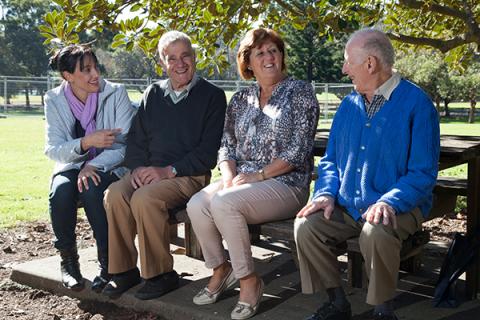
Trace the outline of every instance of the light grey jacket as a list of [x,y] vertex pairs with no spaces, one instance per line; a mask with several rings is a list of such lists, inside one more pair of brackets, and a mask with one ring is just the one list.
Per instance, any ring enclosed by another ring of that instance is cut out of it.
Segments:
[[[88,163],[104,172],[112,170],[119,178],[127,172],[127,168],[118,166],[123,162],[125,153],[126,143],[125,139],[130,127],[131,121],[136,111],[129,99],[125,87],[120,84],[112,83],[102,79],[101,81],[96,114],[96,130],[121,128],[122,132],[117,136],[113,145],[107,149],[97,149],[97,156]],[[65,81],[60,86],[48,91],[45,95],[46,137],[45,154],[55,162],[54,174],[72,169],[80,169],[88,157],[88,152],[82,153],[81,146],[81,138],[75,138],[75,118],[67,102],[64,92]]]

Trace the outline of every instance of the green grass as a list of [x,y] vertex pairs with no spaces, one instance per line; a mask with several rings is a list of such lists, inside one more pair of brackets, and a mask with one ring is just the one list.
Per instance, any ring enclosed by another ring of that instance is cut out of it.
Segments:
[[[41,109],[29,112],[21,111],[9,112],[8,117],[0,120],[0,158],[2,162],[2,168],[0,174],[0,228],[15,226],[18,222],[42,219],[48,219],[48,201],[49,181],[54,164],[43,154],[44,142],[44,122]],[[476,124],[468,124],[457,121],[442,121],[441,128],[441,134],[447,134],[480,135],[480,121]],[[462,165],[441,172],[440,175],[449,176],[466,177],[466,165]],[[319,128],[330,128],[331,122],[320,121]],[[218,170],[214,168],[212,182],[220,177]]]
[[0,159],[2,159],[2,169],[0,175],[0,227],[12,226],[21,221],[30,221],[40,219],[46,219],[48,215],[48,204],[47,200],[49,179],[54,164],[43,155],[44,139],[44,119],[40,116],[18,116],[0,120]]

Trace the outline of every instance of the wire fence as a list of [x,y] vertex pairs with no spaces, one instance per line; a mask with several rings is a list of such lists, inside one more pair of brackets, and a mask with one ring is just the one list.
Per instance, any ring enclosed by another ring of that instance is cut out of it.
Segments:
[[[0,76],[0,105],[3,109],[4,114],[12,110],[28,110],[43,108],[43,97],[45,92],[57,86],[61,83],[62,79],[58,77],[29,77],[7,76]],[[331,119],[342,98],[352,91],[353,86],[350,84],[328,83],[322,83],[313,81],[312,84],[320,104],[321,112],[321,119],[326,120]],[[139,103],[143,92],[151,83],[160,80],[151,78],[141,79],[133,79],[123,78],[121,79],[107,79],[113,82],[121,83],[126,86],[130,100],[134,103]],[[254,82],[249,81],[235,80],[208,80],[210,81],[225,91],[228,99],[230,99],[234,92],[249,86]]]

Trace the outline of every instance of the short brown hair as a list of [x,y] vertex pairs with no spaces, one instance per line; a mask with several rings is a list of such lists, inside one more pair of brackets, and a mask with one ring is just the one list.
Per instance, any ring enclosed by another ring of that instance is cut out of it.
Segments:
[[90,46],[90,44],[71,44],[56,51],[50,59],[49,61],[49,65],[52,70],[57,71],[61,74],[65,71],[71,74],[75,73],[77,62],[79,62],[80,71],[83,71],[84,67],[84,61],[85,57],[90,56],[93,60],[96,66],[98,67],[98,60],[94,52]]
[[266,42],[271,41],[277,46],[279,50],[282,54],[282,71],[286,71],[285,56],[285,44],[281,37],[274,30],[265,28],[257,28],[249,31],[247,33],[241,42],[237,55],[237,65],[239,73],[242,78],[246,80],[252,79],[254,76],[253,71],[248,69],[250,62],[249,58],[252,50],[253,49],[260,46]]

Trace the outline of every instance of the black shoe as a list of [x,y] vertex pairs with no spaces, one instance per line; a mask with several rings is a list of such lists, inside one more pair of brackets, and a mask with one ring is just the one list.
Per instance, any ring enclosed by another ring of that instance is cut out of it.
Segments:
[[398,319],[394,313],[390,314],[376,313],[373,315],[373,319],[376,320],[398,320]]
[[141,279],[140,274],[138,268],[135,268],[125,272],[117,274],[114,274],[103,290],[102,293],[109,297],[110,299],[114,299],[118,298],[126,291],[140,283]]
[[98,260],[100,268],[100,274],[93,279],[91,287],[92,291],[99,293],[103,290],[112,277],[112,275],[108,273],[108,252],[105,252],[98,250]]
[[343,311],[341,310],[331,302],[326,302],[313,314],[304,320],[350,320],[352,317],[351,308],[350,304],[347,304]]
[[61,273],[63,286],[74,291],[79,291],[83,290],[85,286],[85,282],[82,275],[80,271],[79,258],[76,247],[72,247],[74,248],[60,250],[61,262]]
[[161,296],[179,287],[179,276],[175,271],[171,271],[147,280],[142,288],[141,288],[135,293],[135,297],[142,300],[147,300],[156,298]]

